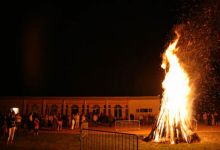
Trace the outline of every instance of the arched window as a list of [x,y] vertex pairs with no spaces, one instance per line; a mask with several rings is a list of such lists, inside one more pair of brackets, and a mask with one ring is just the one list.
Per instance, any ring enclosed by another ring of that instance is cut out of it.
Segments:
[[64,105],[62,103],[61,108],[61,115],[65,114],[64,113]]
[[105,116],[106,114],[106,105],[104,105],[104,107],[103,112]]
[[114,110],[114,115],[116,118],[117,119],[121,119],[122,117],[122,107],[119,105],[115,105]]
[[79,111],[79,107],[76,105],[72,105],[71,110],[71,114],[74,115],[72,114],[77,114]]
[[87,105],[87,115],[89,115],[89,105]]
[[46,105],[45,114],[49,115],[47,114],[49,114],[49,107],[50,106]]
[[82,108],[82,114],[83,114],[87,113],[85,111],[85,105],[83,103]]
[[94,105],[93,108],[93,114],[97,114],[97,116],[100,112],[100,106],[98,105]]
[[66,110],[65,114],[67,117],[68,113],[68,105],[66,105]]
[[58,106],[56,105],[52,105],[51,108],[51,113],[53,114],[57,114]]
[[128,120],[129,115],[128,110],[128,105],[126,105],[125,116],[126,116],[126,120]]
[[108,105],[108,115],[111,116],[112,115],[111,112],[111,105]]
[[29,112],[29,106],[30,105],[26,104],[26,114],[30,113]]
[[37,113],[38,113],[39,109],[39,106],[35,104],[33,104],[32,107],[32,112]]

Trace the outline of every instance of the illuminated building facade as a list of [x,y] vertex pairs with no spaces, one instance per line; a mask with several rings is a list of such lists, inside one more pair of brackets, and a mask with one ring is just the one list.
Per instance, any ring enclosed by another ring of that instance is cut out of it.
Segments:
[[160,96],[139,96],[135,97],[0,97],[0,112],[6,112],[12,108],[19,108],[20,114],[27,114],[33,112],[38,113],[43,115],[48,114],[55,114],[60,113],[69,116],[76,113],[92,114],[96,113],[97,114],[101,114],[99,113],[105,114],[108,116],[112,116],[118,119],[130,119],[130,115],[134,115],[135,118],[137,118],[141,115],[156,115],[159,113],[160,103]]

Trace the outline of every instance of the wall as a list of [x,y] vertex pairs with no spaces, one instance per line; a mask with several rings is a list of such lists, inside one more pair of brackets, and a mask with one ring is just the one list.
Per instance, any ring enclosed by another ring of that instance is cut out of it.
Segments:
[[[0,97],[0,112],[5,112],[9,110],[9,109],[13,107],[17,107],[19,108],[21,113],[24,114],[30,113],[30,112],[34,111],[38,113],[45,114],[47,108],[48,112],[50,112],[53,105],[57,105],[57,112],[61,112],[61,111],[63,107],[63,113],[66,114],[66,111],[69,117],[71,114],[71,108],[73,105],[77,105],[78,107],[79,112],[82,113],[82,108],[83,104],[85,107],[84,111],[86,112],[87,106],[89,106],[89,112],[92,112],[93,110],[94,105],[99,105],[100,109],[100,112],[104,113],[104,105],[106,105],[106,115],[109,115],[109,111],[108,109],[109,105],[111,109],[110,114],[114,116],[115,112],[115,106],[120,104],[122,115],[120,118],[124,119],[126,118],[129,119],[130,113],[134,114],[137,119],[139,115],[145,115],[149,114],[156,115],[159,113],[160,101],[160,97],[158,96],[140,96],[138,97]],[[152,112],[137,112],[137,109],[144,109],[142,108],[152,109]],[[128,118],[127,118],[126,113],[126,109],[128,109]]]

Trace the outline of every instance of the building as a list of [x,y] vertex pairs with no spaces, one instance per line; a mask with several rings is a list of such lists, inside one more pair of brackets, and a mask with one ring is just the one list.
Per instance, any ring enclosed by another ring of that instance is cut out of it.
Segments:
[[160,96],[148,96],[126,97],[28,97],[0,97],[0,112],[5,112],[13,108],[19,108],[19,112],[22,114],[27,114],[33,112],[45,115],[46,114],[55,114],[60,113],[69,116],[76,113],[93,114],[95,113],[98,114],[102,113],[107,115],[107,116],[111,115],[118,119],[130,119],[131,114],[137,119],[141,115],[155,115],[159,114],[160,104]]

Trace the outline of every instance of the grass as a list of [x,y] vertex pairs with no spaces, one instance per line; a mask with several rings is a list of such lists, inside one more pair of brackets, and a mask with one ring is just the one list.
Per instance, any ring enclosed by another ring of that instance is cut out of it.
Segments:
[[[69,131],[62,133],[58,133],[53,131],[51,132],[40,132],[39,136],[34,136],[31,134],[24,136],[19,136],[15,137],[15,143],[7,145],[1,140],[0,143],[0,150],[79,150],[80,148],[80,138],[79,134],[74,134],[70,131]],[[174,145],[158,143],[150,142],[144,142],[140,140],[139,141],[139,150],[145,150],[149,149],[158,150],[183,150],[187,149],[194,150],[220,150],[220,131],[210,130],[207,127],[207,130],[202,130],[197,132],[201,139],[201,143],[191,143],[193,144],[182,143]],[[94,136],[93,140],[97,142],[98,140],[99,139]],[[109,141],[105,143],[113,143],[115,142]],[[96,148],[97,150],[101,148]]]
[[6,145],[5,143],[1,142],[0,147],[1,150],[79,150],[80,148],[80,146],[79,135],[75,134],[59,133],[40,133],[39,136],[34,136],[31,134],[24,136],[19,136],[15,137],[15,143]]
[[150,149],[159,150],[194,150],[220,150],[220,132],[198,132],[199,137],[201,138],[201,142],[197,143],[193,143],[189,144],[185,143],[181,143],[173,145],[169,144],[156,143],[152,142],[147,143],[147,142],[140,141],[139,144],[140,144],[139,149],[142,150]]

